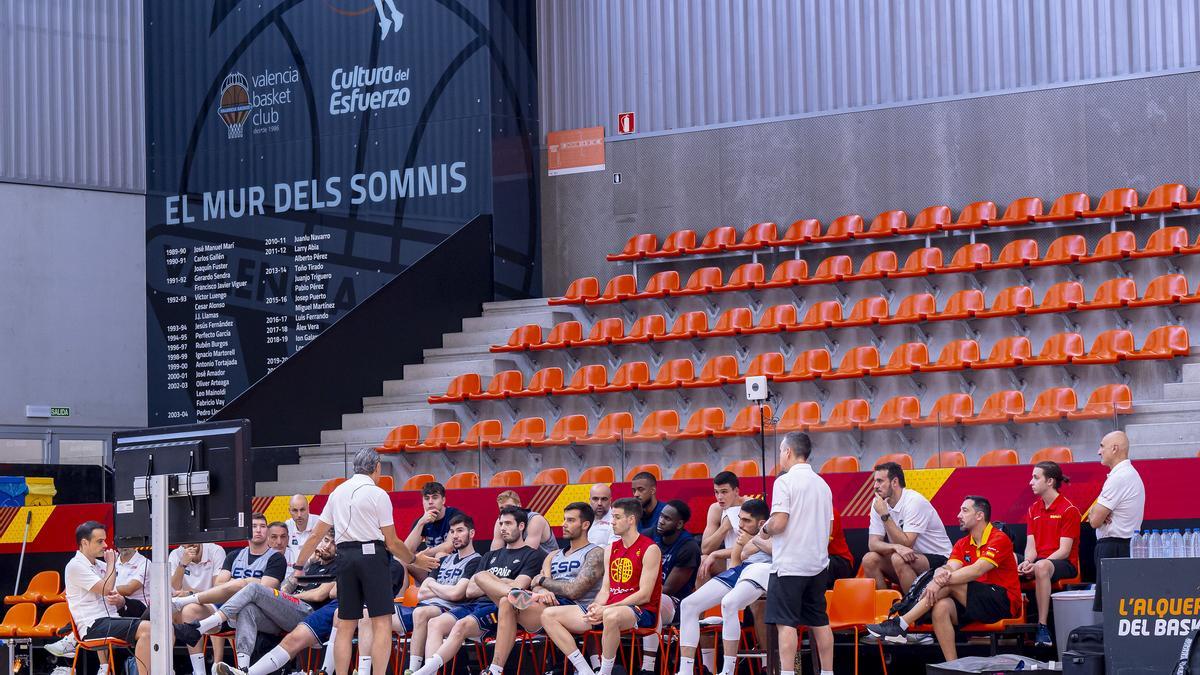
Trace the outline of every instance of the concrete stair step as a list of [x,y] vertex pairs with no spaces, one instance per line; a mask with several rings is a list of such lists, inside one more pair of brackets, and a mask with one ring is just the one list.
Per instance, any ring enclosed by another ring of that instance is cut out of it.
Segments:
[[548,298],[532,298],[528,299],[491,302],[484,303],[482,307],[482,315],[488,316],[511,313],[525,313],[531,310],[548,307]]
[[[423,350],[423,363],[456,362],[467,360],[481,360],[493,357],[493,353],[489,350],[493,343],[463,346],[457,347],[447,347],[427,349]],[[512,359],[512,355],[505,354]]]
[[342,414],[342,429],[347,430],[383,427],[391,428],[407,424],[415,424],[421,426],[429,427],[440,422],[454,420],[454,413],[448,409],[435,409],[427,406],[423,409],[418,409],[383,411],[375,411],[346,414]]
[[[502,358],[490,359],[469,360],[441,363],[433,363],[411,364],[404,366],[404,379],[417,378],[451,378],[466,373],[474,372],[486,376],[490,376],[503,370],[516,369],[516,364],[509,355],[497,355]],[[391,393],[385,389],[384,394]]]
[[418,396],[427,397],[432,394],[443,394],[453,379],[453,375],[444,377],[422,378],[408,378],[401,380],[392,380],[384,381],[382,389],[383,397],[395,397]]
[[273,496],[288,496],[294,494],[316,494],[327,480],[317,480],[293,480],[260,482],[256,484],[255,495],[260,497]]
[[511,333],[512,329],[522,325],[536,323],[542,325],[551,325],[558,322],[570,320],[574,317],[573,313],[562,311],[533,311],[525,312],[503,313],[478,317],[465,318],[462,322],[463,332],[482,331],[493,331],[506,329]]
[[1200,383],[1200,363],[1186,363],[1182,366],[1181,373],[1181,383]]
[[363,398],[363,412],[377,412],[407,410],[415,410],[427,408],[431,405],[427,401],[428,395],[424,393],[416,393],[396,396],[375,396]]
[[1200,402],[1200,382],[1190,381],[1186,381],[1178,383],[1167,383],[1163,385],[1163,396],[1165,400],[1182,401],[1196,401]]
[[349,470],[349,465],[340,460],[336,462],[303,461],[297,464],[279,466],[277,479],[281,482],[290,481],[300,481],[322,479],[327,480],[334,477],[345,476]]
[[393,426],[331,430],[321,431],[321,445],[334,445],[339,444],[347,446],[350,455],[363,447],[377,446],[383,443]]
[[[499,330],[481,331],[472,331],[443,334],[442,344],[446,348],[450,348],[470,346],[488,346],[496,344],[505,344],[511,335],[513,328],[504,328]],[[543,334],[547,334],[553,325],[549,322],[529,322],[538,323],[542,326]]]

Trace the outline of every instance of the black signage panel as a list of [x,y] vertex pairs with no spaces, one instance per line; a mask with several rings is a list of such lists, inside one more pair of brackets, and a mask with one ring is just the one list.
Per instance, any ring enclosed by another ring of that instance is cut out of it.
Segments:
[[1104,606],[1106,672],[1112,675],[1139,673],[1173,673],[1185,638],[1193,630],[1200,628],[1200,558],[1169,558],[1165,559],[1104,559],[1102,575]]

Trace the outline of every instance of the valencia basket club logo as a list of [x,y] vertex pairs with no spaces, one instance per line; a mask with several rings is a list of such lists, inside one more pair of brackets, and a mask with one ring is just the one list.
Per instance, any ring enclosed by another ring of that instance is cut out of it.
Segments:
[[249,83],[245,76],[237,72],[228,74],[222,84],[218,108],[219,117],[226,126],[229,139],[241,138],[243,134],[243,126],[252,108],[249,91]]
[[612,579],[620,583],[626,583],[632,579],[633,573],[633,564],[630,559],[622,557],[611,561],[610,566],[610,572]]

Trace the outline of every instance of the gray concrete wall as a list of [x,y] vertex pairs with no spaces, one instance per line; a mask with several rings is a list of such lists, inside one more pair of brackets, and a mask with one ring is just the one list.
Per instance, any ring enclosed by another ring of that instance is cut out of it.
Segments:
[[[0,425],[123,427],[147,424],[144,196],[140,195],[0,183]],[[27,403],[71,407],[71,417],[52,420],[25,418]]]

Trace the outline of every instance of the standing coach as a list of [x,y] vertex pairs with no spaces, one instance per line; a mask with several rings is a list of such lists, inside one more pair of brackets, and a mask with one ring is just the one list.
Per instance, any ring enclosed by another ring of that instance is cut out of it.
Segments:
[[371,620],[374,638],[367,644],[360,644],[359,675],[371,675],[373,662],[380,664],[380,673],[386,670],[391,648],[391,618],[394,612],[393,594],[389,564],[389,552],[404,563],[413,563],[426,570],[436,567],[437,561],[427,555],[415,556],[396,535],[390,498],[377,484],[381,471],[379,454],[372,448],[359,450],[353,461],[354,475],[332,491],[311,535],[296,558],[298,563],[306,562],[331,525],[335,531],[338,560],[337,585],[338,606],[334,650],[337,675],[346,675],[349,671],[351,649],[357,621],[366,614]]
[[1129,439],[1123,431],[1113,431],[1102,438],[1098,452],[1102,464],[1110,469],[1099,496],[1087,515],[1089,523],[1096,531],[1097,538],[1094,556],[1096,568],[1096,579],[1093,611],[1103,611],[1102,561],[1106,558],[1130,558],[1130,541],[1134,533],[1141,528],[1145,503],[1145,489],[1140,475],[1129,460]]

